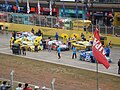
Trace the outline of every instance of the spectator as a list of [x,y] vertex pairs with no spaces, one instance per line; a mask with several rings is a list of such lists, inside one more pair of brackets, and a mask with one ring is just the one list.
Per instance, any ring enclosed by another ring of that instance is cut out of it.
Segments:
[[109,57],[110,53],[110,49],[107,45],[105,49],[106,53],[106,56]]
[[76,40],[77,38],[77,36],[75,34],[73,38],[72,39],[72,40]]
[[91,48],[90,50],[90,58],[92,63],[95,63],[96,62],[93,55],[92,50]]
[[[48,90],[48,87],[47,89],[44,85],[42,88],[42,90]],[[50,90],[51,90],[51,89],[50,88]]]
[[24,86],[23,90],[32,90],[29,86],[28,88],[28,83],[25,83],[25,88]]
[[1,26],[1,33],[4,34],[4,28],[5,27]]
[[5,27],[6,34],[8,34],[8,27]]
[[47,17],[45,15],[44,21],[44,25],[46,28],[47,24]]
[[48,42],[50,41],[51,37],[49,37],[45,40],[46,42],[46,50],[48,47]]
[[76,34],[75,36],[74,34],[74,40],[78,39],[77,38]]
[[35,40],[34,43],[35,48],[35,52],[38,52],[38,48],[39,44],[37,40]]
[[61,49],[59,45],[57,47],[58,59],[62,58],[61,57],[60,52],[61,54]]
[[65,35],[63,38],[63,44],[66,44],[67,42],[67,37]]
[[7,86],[7,81],[3,81],[3,82],[0,86],[0,90],[7,90],[12,86],[8,85]]
[[85,36],[82,32],[81,35],[81,39],[84,40]]
[[86,27],[84,27],[84,31],[86,31]]
[[12,37],[14,37],[14,42],[16,39],[16,32],[15,30],[12,34]]
[[39,31],[35,34],[38,36],[43,36],[43,35],[40,29],[37,30]]
[[11,37],[10,40],[10,49],[12,49],[13,41],[14,41],[14,37]]
[[35,34],[34,33],[34,29],[32,27],[31,33]]
[[72,59],[74,59],[74,55],[76,59],[77,57],[76,52],[77,50],[75,46],[73,44],[72,52],[73,50]]
[[118,74],[120,74],[120,60],[119,58],[118,65]]
[[38,29],[38,36],[41,36],[42,33],[40,29]]
[[39,86],[35,86],[34,89],[34,90],[38,90],[39,88]]
[[89,37],[89,40],[90,44],[93,44],[93,39],[90,35]]
[[51,52],[52,45],[52,41],[51,38],[49,42],[48,40],[48,52]]
[[23,45],[21,49],[22,49],[22,54],[25,55],[26,55],[26,49],[24,45]]
[[59,36],[57,32],[56,31],[55,37],[57,41]]
[[46,42],[44,38],[42,39],[43,49],[44,50],[46,50]]
[[70,50],[71,44],[70,38],[69,37],[67,43],[68,41],[68,46]]
[[109,48],[112,47],[111,42],[110,40],[108,43]]
[[23,90],[22,85],[23,84],[19,83],[17,88],[15,89],[18,90]]

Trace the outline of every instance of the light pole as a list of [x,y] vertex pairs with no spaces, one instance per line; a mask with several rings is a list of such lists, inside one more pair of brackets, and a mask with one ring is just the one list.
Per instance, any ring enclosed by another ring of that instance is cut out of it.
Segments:
[[50,0],[49,4],[50,12],[50,16],[52,16],[52,2],[54,1]]
[[65,9],[64,0],[62,1],[63,3],[63,17],[65,17]]
[[84,0],[82,0],[82,14],[83,26],[83,30],[84,28],[84,10],[83,12],[84,8]]
[[55,78],[54,77],[51,83],[51,90],[55,90],[54,89]]
[[13,81],[14,75],[13,77],[14,73],[14,70],[12,70],[10,74],[10,78],[11,90],[13,90]]
[[[86,2],[87,10],[89,10],[89,8],[93,7],[93,3],[89,0]],[[93,9],[92,12],[92,17],[90,14],[92,25],[91,30],[92,28],[92,35],[93,33],[93,28],[94,30],[93,21]]]
[[76,0],[76,11],[77,23],[77,30],[78,28],[78,23],[79,25],[78,18],[78,0]]
[[53,0],[50,0],[49,3],[50,14],[51,22],[50,27],[53,27],[53,23],[52,16],[52,6]]

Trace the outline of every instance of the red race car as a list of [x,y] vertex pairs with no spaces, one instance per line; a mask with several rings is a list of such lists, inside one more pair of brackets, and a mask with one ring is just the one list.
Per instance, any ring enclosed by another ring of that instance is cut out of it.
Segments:
[[63,51],[68,51],[69,49],[69,47],[61,42],[62,41],[54,40],[52,42],[52,50],[57,50],[57,46],[60,46],[62,52]]

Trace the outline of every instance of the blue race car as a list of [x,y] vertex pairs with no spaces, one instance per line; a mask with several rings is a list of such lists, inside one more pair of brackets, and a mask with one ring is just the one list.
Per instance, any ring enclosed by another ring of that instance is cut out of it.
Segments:
[[[84,61],[95,63],[96,63],[96,61],[92,53],[92,51],[88,51],[82,50],[80,52],[79,60]],[[106,57],[110,64],[112,61],[112,59],[110,57]]]

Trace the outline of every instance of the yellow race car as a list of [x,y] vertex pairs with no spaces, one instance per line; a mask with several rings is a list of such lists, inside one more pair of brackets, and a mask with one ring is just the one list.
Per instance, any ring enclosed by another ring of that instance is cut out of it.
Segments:
[[[36,46],[33,45],[29,46],[28,51],[30,51],[34,52],[35,51],[35,47]],[[38,51],[43,50],[43,47],[39,45],[38,47]]]
[[[22,46],[23,44],[26,50],[34,52],[35,48],[34,43],[32,42],[27,41],[23,41],[22,44]],[[43,47],[39,45],[38,46],[38,50],[43,50]]]
[[87,41],[78,41],[74,43],[71,43],[72,48],[74,46],[75,46],[77,50],[82,50],[91,49],[92,45]]
[[70,40],[71,44],[74,43],[78,42],[77,41],[77,40],[72,39],[74,40]]

